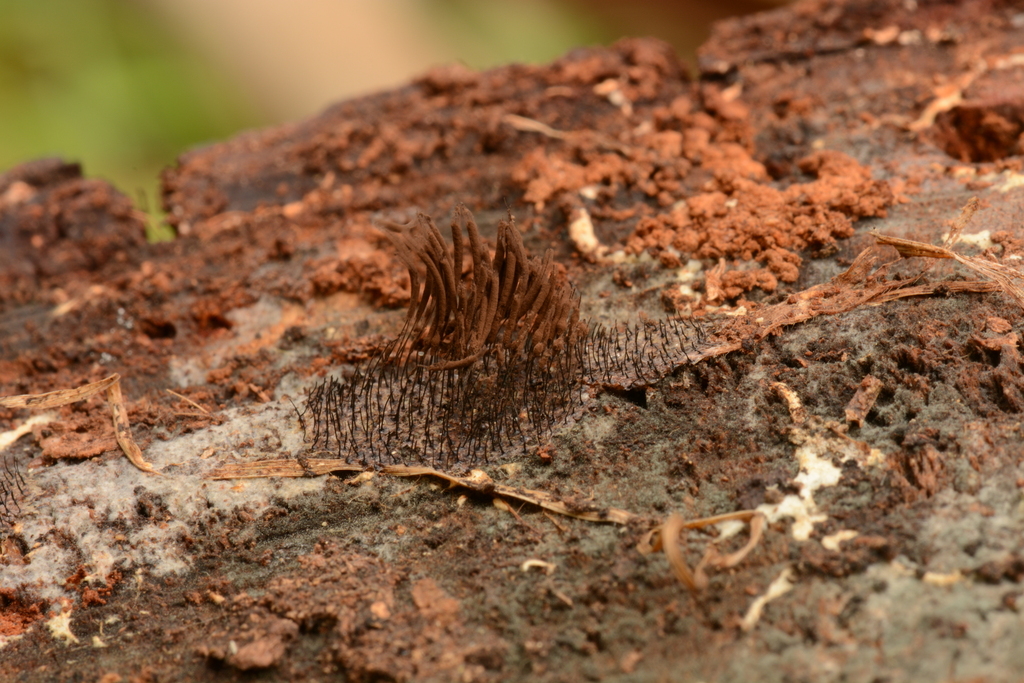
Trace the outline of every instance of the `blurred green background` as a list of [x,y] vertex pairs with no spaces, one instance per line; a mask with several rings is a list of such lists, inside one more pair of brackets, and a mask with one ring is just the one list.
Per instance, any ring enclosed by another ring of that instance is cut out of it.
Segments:
[[458,60],[476,69],[513,61],[545,62],[578,45],[610,42],[625,35],[654,35],[670,41],[685,59],[693,62],[696,47],[706,38],[712,19],[773,7],[779,0],[660,1],[625,3],[612,0],[219,0],[0,0],[0,171],[30,159],[53,155],[81,162],[87,175],[107,178],[148,211],[159,213],[158,172],[190,147],[231,136],[239,130],[313,115],[331,102],[399,84],[433,65]]
[[195,143],[228,135],[241,127],[258,124],[265,120],[243,92],[192,50],[186,49],[144,5],[118,0],[49,0],[41,2],[0,0],[0,169],[34,158],[53,155],[83,162],[85,173],[106,177],[133,197],[142,189],[148,196],[149,209],[155,206],[156,175],[177,153]]

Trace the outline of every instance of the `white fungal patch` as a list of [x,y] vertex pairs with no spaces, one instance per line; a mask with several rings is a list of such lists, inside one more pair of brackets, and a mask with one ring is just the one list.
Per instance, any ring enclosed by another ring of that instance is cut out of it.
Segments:
[[1024,186],[1024,174],[1015,173],[1011,171],[1006,171],[1006,178],[1001,185],[996,188],[999,192],[1004,193],[1008,192],[1019,187]]
[[580,208],[574,212],[574,216],[569,225],[568,230],[569,236],[578,251],[582,254],[587,255],[594,254],[602,246],[595,233],[593,223],[589,213],[586,209]]
[[793,569],[787,566],[769,586],[765,593],[754,600],[741,622],[741,629],[746,632],[753,629],[760,619],[765,606],[771,601],[789,592],[794,586],[791,580],[793,573]]
[[882,451],[830,429],[817,418],[808,418],[797,394],[784,384],[778,383],[774,386],[787,402],[790,413],[796,424],[790,436],[791,441],[797,445],[794,454],[800,466],[799,473],[793,480],[801,487],[799,495],[788,494],[780,502],[763,504],[757,508],[771,523],[788,517],[793,520],[791,532],[795,540],[808,541],[815,524],[827,521],[827,515],[819,511],[813,495],[817,490],[837,485],[841,478],[842,472],[835,462],[841,463],[853,460],[861,467],[876,466],[886,461]]
[[[24,563],[6,565],[0,573],[1,588],[24,589],[37,598],[56,602],[73,596],[63,582],[80,565],[85,566],[87,584],[104,585],[114,569],[125,573],[141,570],[156,577],[189,571],[195,564],[187,539],[197,525],[207,524],[242,509],[255,516],[275,502],[322,490],[326,480],[305,478],[246,481],[244,488],[233,481],[208,481],[204,476],[223,462],[198,457],[208,448],[240,458],[266,456],[265,449],[282,458],[303,449],[302,433],[294,422],[293,409],[289,403],[274,402],[222,411],[223,423],[168,441],[155,440],[146,451],[146,457],[163,475],[153,475],[138,470],[125,457],[99,458],[76,462],[60,462],[26,471],[26,492],[15,533],[30,550]],[[55,531],[74,541],[73,546],[63,546],[50,541]],[[64,622],[54,621],[52,630]]]
[[983,250],[991,248],[995,245],[991,238],[991,230],[984,230],[977,233],[969,234],[962,234],[956,242],[971,245]]
[[71,622],[71,609],[60,613],[50,618],[45,624],[55,639],[63,640],[66,645],[78,644],[79,640],[70,630]]
[[827,432],[811,436],[797,448],[794,454],[800,465],[800,471],[793,481],[801,486],[799,495],[788,495],[777,504],[763,504],[757,509],[765,514],[770,523],[787,517],[793,519],[792,532],[794,539],[804,541],[809,538],[815,524],[825,522],[827,515],[819,511],[814,500],[814,493],[819,489],[838,485],[842,472],[832,461],[836,458],[841,462],[852,460],[863,466],[877,465],[884,461],[884,455],[877,449],[866,449],[865,443],[844,437],[839,437]]
[[23,436],[31,432],[33,427],[38,424],[45,424],[56,419],[57,415],[53,412],[48,412],[34,415],[14,429],[0,433],[0,452],[9,446],[14,443]]
[[860,533],[854,530],[844,529],[823,538],[821,542],[823,547],[834,552],[839,552],[842,543],[857,537]]

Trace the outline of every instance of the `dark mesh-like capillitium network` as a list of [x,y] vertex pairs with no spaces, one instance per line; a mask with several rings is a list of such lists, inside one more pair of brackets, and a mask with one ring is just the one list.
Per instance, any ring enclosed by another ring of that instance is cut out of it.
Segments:
[[21,510],[19,502],[25,495],[25,481],[21,472],[20,464],[11,455],[0,455],[0,528],[13,524]]
[[[451,249],[432,220],[421,213],[410,225],[381,224],[411,276],[411,299],[406,321],[399,335],[349,380],[326,379],[311,389],[301,418],[313,450],[362,464],[424,464],[438,467],[471,466],[526,449],[542,440],[555,426],[574,420],[590,385],[603,384],[628,387],[652,383],[685,361],[704,339],[701,327],[679,321],[664,321],[620,328],[591,330],[579,317],[579,299],[573,287],[554,268],[550,250],[542,260],[528,255],[513,221],[499,223],[494,256],[490,257],[469,210],[459,205],[452,224]],[[468,258],[472,267],[464,278],[463,261]]]

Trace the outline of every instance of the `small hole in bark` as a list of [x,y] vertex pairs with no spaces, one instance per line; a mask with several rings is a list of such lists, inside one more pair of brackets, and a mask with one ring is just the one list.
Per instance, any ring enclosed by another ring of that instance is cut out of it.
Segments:
[[634,387],[636,388],[624,389],[606,388],[607,392],[617,396],[641,408],[648,409],[647,394],[646,387]]
[[946,153],[963,162],[991,162],[1022,153],[1022,135],[1024,131],[1024,102],[1016,101],[994,103],[966,103],[936,116],[933,137]]
[[139,321],[140,330],[145,334],[152,339],[173,339],[177,334],[176,326],[170,321],[155,319],[150,319],[146,318]]

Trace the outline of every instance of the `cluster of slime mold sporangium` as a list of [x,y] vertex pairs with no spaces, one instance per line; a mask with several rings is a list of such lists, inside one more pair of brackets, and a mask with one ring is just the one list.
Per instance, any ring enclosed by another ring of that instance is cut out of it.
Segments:
[[[615,328],[591,327],[580,318],[580,297],[554,266],[551,251],[541,259],[528,255],[513,220],[499,222],[493,258],[489,253],[470,212],[461,205],[454,212],[451,250],[433,221],[422,213],[408,226],[380,223],[410,275],[411,299],[407,318],[399,335],[348,380],[329,377],[311,388],[301,417],[312,451],[367,465],[419,464],[445,468],[473,466],[540,444],[553,428],[574,421],[594,386],[635,387],[653,382],[687,361],[705,340],[703,328],[687,321],[671,320]],[[465,258],[472,263],[466,278],[462,275]]]

